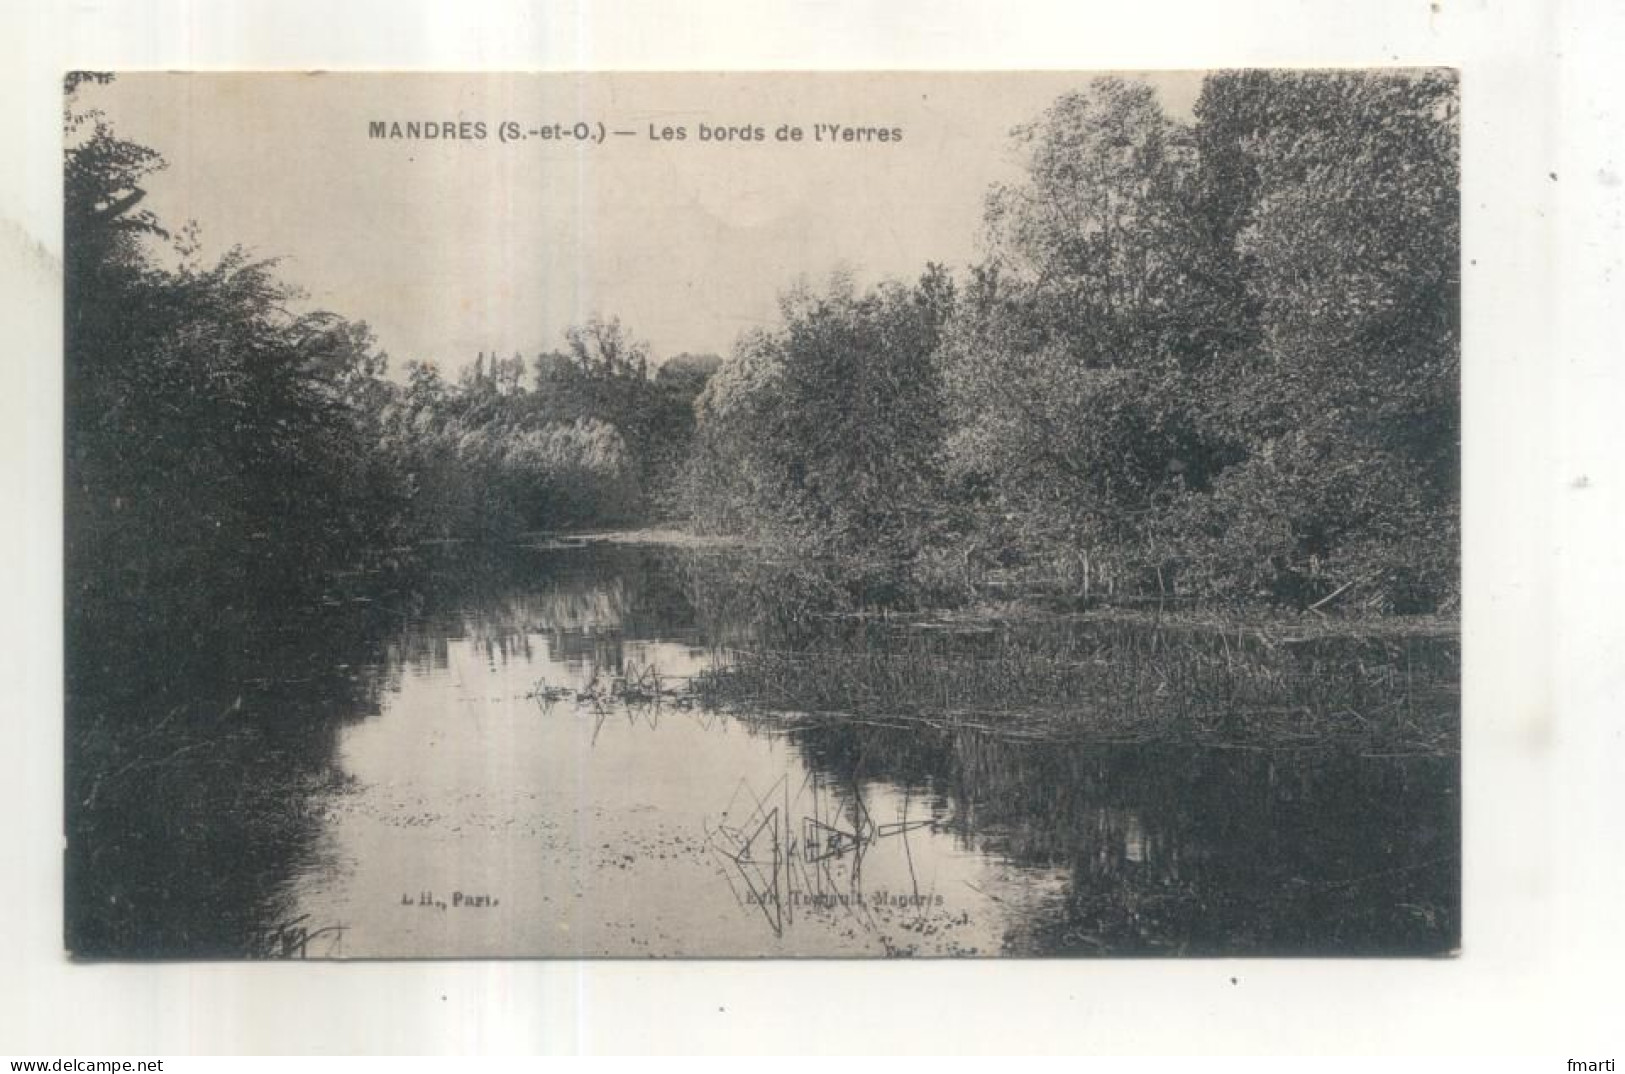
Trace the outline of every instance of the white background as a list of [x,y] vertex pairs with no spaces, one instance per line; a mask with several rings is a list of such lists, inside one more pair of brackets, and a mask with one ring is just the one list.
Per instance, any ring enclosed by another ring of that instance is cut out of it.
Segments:
[[[539,4],[255,2],[4,4],[0,40],[0,353],[7,366],[0,397],[0,629],[0,1054],[694,1050],[989,1050],[1544,1053],[1555,1071],[1564,1057],[1625,1059],[1625,794],[1625,646],[1621,646],[1621,378],[1617,327],[1606,314],[1620,302],[1623,7],[1601,0],[1507,3],[1500,0],[1118,3],[804,2]],[[768,69],[1163,68],[1426,63],[1460,65],[1464,88],[1466,899],[1463,955],[1440,961],[1011,962],[962,964],[509,963],[73,965],[61,954],[60,541],[60,76],[65,69]]]

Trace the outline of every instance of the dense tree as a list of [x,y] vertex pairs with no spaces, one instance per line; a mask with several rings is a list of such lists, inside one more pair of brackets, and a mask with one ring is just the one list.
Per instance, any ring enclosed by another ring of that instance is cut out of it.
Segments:
[[379,381],[385,362],[365,327],[324,312],[295,312],[301,295],[275,278],[275,265],[234,249],[213,265],[200,265],[184,236],[164,252],[169,235],[141,206],[144,179],[164,164],[155,153],[115,138],[100,117],[71,119],[65,183],[68,561],[72,580],[70,618],[94,616],[106,602],[138,605],[159,599],[171,612],[204,617],[241,604],[251,593],[313,580],[327,567],[348,563],[379,538],[389,539],[398,490],[375,446]]
[[384,452],[405,474],[411,489],[410,523],[416,531],[442,536],[503,536],[526,530],[631,522],[658,512],[681,513],[683,506],[675,495],[678,476],[687,458],[695,427],[694,402],[720,360],[679,355],[650,376],[647,344],[633,338],[618,320],[594,319],[565,331],[565,348],[526,359],[481,352],[452,385],[431,365],[409,362],[407,388],[393,391],[384,412]]
[[993,190],[987,206],[988,258],[976,268],[944,354],[953,409],[952,464],[961,484],[979,490],[988,504],[986,538],[990,546],[1024,548],[1046,560],[1101,555],[1151,541],[1157,514],[1189,489],[1202,489],[1237,451],[1210,422],[1201,404],[1225,355],[1236,345],[1235,313],[1225,289],[1222,257],[1198,212],[1199,172],[1192,133],[1166,117],[1149,86],[1103,78],[1058,100],[1039,122],[1016,133],[1027,154],[1027,181]]
[[709,489],[711,510],[735,521],[751,517],[791,532],[806,548],[905,557],[928,538],[939,503],[945,414],[936,354],[955,299],[951,278],[933,265],[913,287],[891,282],[861,291],[851,278],[837,274],[823,290],[801,285],[782,297],[780,327],[746,336],[700,398],[700,449],[695,465]]
[[[164,161],[71,104],[88,75],[70,78],[66,183],[69,570],[86,599],[189,591],[200,613],[218,591],[283,585],[421,535],[485,535],[699,512],[711,525],[772,530],[801,549],[925,572],[931,564],[1012,566],[1057,576],[1109,567],[1116,582],[1207,596],[1311,602],[1345,589],[1377,609],[1437,606],[1455,600],[1458,532],[1459,211],[1455,82],[1438,73],[1237,72],[1208,77],[1191,122],[1170,118],[1144,83],[1094,79],[1017,132],[1026,177],[988,194],[985,257],[960,282],[933,265],[916,281],[861,288],[848,276],[785,294],[777,326],[743,336],[729,359],[681,354],[663,363],[617,319],[594,317],[566,331],[560,348],[530,357],[483,352],[453,382],[417,364],[396,384],[365,326],[307,310],[270,263],[239,251],[202,265],[189,230],[173,236],[143,207],[144,185]],[[85,568],[94,557],[123,565],[113,572]]]
[[523,360],[498,360],[488,367],[482,354],[458,386],[449,386],[433,366],[410,363],[408,387],[383,411],[383,450],[406,475],[411,491],[410,523],[415,532],[433,536],[502,537],[529,530],[629,520],[642,505],[637,467],[619,430],[591,412],[527,390],[515,380]]
[[1449,73],[1250,73],[1210,77],[1198,106],[1198,128],[1238,207],[1229,212],[1249,305],[1258,312],[1257,346],[1235,366],[1222,398],[1236,436],[1248,444],[1248,455],[1221,480],[1198,529],[1222,540],[1204,558],[1216,582],[1311,596],[1355,584],[1377,605],[1411,607],[1454,600],[1459,539],[1459,167],[1455,80]]
[[[98,115],[74,111],[78,88],[101,77],[70,77],[65,186],[65,569],[68,935],[77,952],[128,955],[178,941],[147,929],[178,901],[191,900],[191,934],[178,940],[191,953],[239,953],[219,940],[243,911],[221,863],[250,885],[259,883],[269,847],[300,823],[289,787],[313,774],[285,745],[296,719],[285,712],[253,723],[235,718],[261,648],[271,648],[319,600],[340,569],[361,565],[399,538],[403,489],[377,443],[384,362],[365,327],[322,312],[300,312],[297,292],[277,280],[273,264],[234,250],[213,264],[200,264],[188,228],[173,236],[143,207],[144,183],[165,163],[154,151],[118,139]],[[283,773],[289,782],[271,793],[245,773]],[[159,859],[187,870],[187,884],[153,872]],[[352,675],[331,690],[365,695]]]
[[1116,584],[1212,597],[1313,603],[1342,592],[1376,610],[1449,606],[1456,596],[1459,335],[1457,118],[1453,77],[1436,73],[1244,72],[1209,77],[1189,123],[1169,118],[1148,85],[1106,77],[1064,96],[1016,136],[1026,158],[1025,180],[993,189],[986,204],[986,258],[971,268],[961,294],[937,271],[913,291],[893,284],[862,295],[848,282],[787,298],[780,328],[746,336],[703,396],[697,473],[715,518],[737,527],[771,525],[804,545],[856,555],[885,549],[929,573],[951,545],[966,570],[1002,564],[1087,584],[1104,569]]

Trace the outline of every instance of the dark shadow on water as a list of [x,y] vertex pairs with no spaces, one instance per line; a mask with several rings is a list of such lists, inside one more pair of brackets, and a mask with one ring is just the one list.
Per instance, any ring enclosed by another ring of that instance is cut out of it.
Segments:
[[195,582],[156,594],[123,587],[111,567],[84,568],[70,580],[66,651],[65,940],[70,953],[89,958],[281,957],[290,939],[327,924],[294,921],[287,895],[290,877],[325,865],[315,858],[325,805],[348,788],[334,751],[342,727],[377,715],[382,697],[408,667],[443,664],[450,640],[475,638],[496,660],[523,649],[538,632],[580,659],[621,666],[620,639],[690,629],[673,575],[645,550],[612,546],[560,551],[458,544],[425,549],[323,585],[299,576],[278,560],[275,572],[200,570]]
[[1428,955],[1450,952],[1460,944],[1458,767],[1454,758],[1370,759],[1341,753],[1069,745],[1004,741],[979,733],[808,723],[788,732],[825,779],[858,783],[884,781],[913,788],[967,846],[1017,865],[1063,870],[1068,879],[1063,894],[1050,900],[1006,936],[1007,953],[1036,955]]
[[284,908],[278,902],[288,872],[308,865],[323,797],[342,790],[346,779],[333,760],[336,735],[344,723],[373,715],[392,676],[380,645],[388,625],[373,608],[359,604],[324,605],[319,601],[286,611],[276,622],[236,622],[211,633],[167,631],[161,619],[126,625],[115,635],[92,635],[70,644],[68,689],[66,919],[69,950],[84,957],[241,957],[271,953]]

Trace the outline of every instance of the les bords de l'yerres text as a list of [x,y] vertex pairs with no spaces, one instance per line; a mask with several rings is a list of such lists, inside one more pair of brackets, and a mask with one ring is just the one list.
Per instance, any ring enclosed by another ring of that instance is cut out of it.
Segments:
[[514,119],[402,120],[372,119],[366,124],[369,139],[408,141],[494,141],[506,144],[531,141],[598,145],[614,139],[632,139],[661,143],[683,143],[699,145],[782,144],[860,145],[901,143],[905,133],[901,126],[850,125],[837,122],[792,123],[743,123],[733,124],[657,122],[612,124],[596,119],[574,119],[538,122]]

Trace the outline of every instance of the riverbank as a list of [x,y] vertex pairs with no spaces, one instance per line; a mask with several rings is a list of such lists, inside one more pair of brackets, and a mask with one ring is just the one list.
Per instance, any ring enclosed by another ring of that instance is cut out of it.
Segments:
[[550,557],[651,555],[699,615],[698,638],[715,653],[714,665],[683,689],[694,702],[780,723],[847,722],[972,731],[1011,739],[1132,744],[1164,743],[1246,749],[1336,749],[1371,755],[1452,756],[1459,750],[1460,625],[1454,616],[1351,615],[1255,606],[1222,608],[1185,603],[1095,599],[1085,608],[1070,607],[1065,595],[984,596],[950,607],[864,603],[845,582],[842,562],[795,557],[786,548],[666,527],[530,534],[518,546]]
[[1019,602],[916,613],[835,612],[812,616],[785,645],[733,650],[697,685],[707,702],[747,712],[789,714],[792,720],[871,721],[947,729],[970,728],[1005,738],[1126,743],[1171,743],[1255,749],[1343,749],[1370,755],[1454,755],[1460,748],[1460,626],[1446,616],[1335,620],[1304,616],[1150,611],[1107,607],[1062,614]]
[[[1112,621],[1177,630],[1245,633],[1261,637],[1266,643],[1293,645],[1328,637],[1459,638],[1461,626],[1459,613],[1401,614],[1372,612],[1358,605],[1298,609],[1269,603],[1203,602],[1187,598],[1099,593],[1081,597],[1073,588],[1032,584],[1013,593],[1005,579],[991,575],[966,581],[958,601],[921,599],[942,594],[911,593],[896,605],[868,606],[848,592],[847,606],[811,614],[833,618],[915,622],[928,629],[983,623],[1053,623]],[[863,575],[875,566],[870,561],[801,556],[785,544],[755,537],[701,531],[679,521],[634,528],[547,532],[526,535],[524,543],[531,546],[568,548],[591,543],[739,553],[736,566],[758,565],[801,575],[818,574],[831,594],[838,593],[842,577]]]

